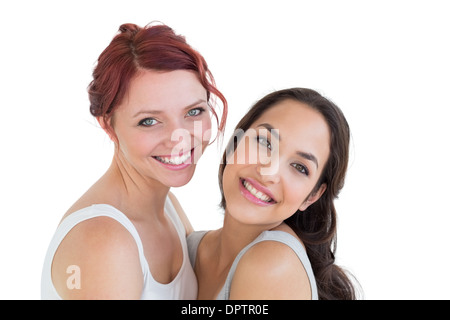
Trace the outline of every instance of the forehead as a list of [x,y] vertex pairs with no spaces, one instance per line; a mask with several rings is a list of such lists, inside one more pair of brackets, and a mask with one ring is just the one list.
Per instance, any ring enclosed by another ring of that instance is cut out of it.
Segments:
[[280,102],[276,104],[263,113],[251,126],[255,128],[264,123],[270,124],[273,128],[278,130],[280,137],[280,146],[295,152],[300,151],[314,154],[318,159],[320,164],[324,165],[328,158],[330,146],[330,132],[329,127],[325,119],[321,113],[305,103],[289,99]]
[[184,70],[178,70],[166,72],[162,72],[153,70],[143,70],[136,77],[131,80],[127,93],[122,104],[124,106],[135,108],[148,108],[154,110],[170,110],[171,108],[178,107],[182,108],[189,104],[199,100],[206,100],[206,90],[200,82],[196,73],[192,71]]

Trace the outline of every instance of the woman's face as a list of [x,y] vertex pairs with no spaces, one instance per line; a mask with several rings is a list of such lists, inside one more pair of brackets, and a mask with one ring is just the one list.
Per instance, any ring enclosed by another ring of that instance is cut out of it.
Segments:
[[156,180],[168,187],[175,187],[184,185],[192,178],[196,164],[210,140],[211,119],[207,99],[207,93],[194,72],[183,70],[164,72],[145,70],[132,80],[123,101],[114,114],[111,121],[116,137],[115,141],[119,157],[143,177]]
[[312,192],[317,183],[329,155],[330,133],[327,123],[321,114],[307,105],[294,100],[285,100],[278,103],[266,111],[254,122],[241,139],[234,153],[227,158],[227,163],[223,175],[223,189],[226,202],[227,212],[242,223],[256,225],[264,225],[268,228],[275,227],[293,214],[299,209],[303,211],[320,197],[325,190],[325,184],[314,195]]

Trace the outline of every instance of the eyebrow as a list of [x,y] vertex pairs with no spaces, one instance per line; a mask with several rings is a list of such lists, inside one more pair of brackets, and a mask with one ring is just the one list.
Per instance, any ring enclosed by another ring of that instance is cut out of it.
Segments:
[[300,152],[297,152],[297,156],[298,155],[314,163],[315,163],[315,164],[318,169],[318,161],[316,157],[312,154],[310,153],[302,152],[298,151]]
[[274,135],[280,142],[281,140],[281,138],[278,133],[278,129],[275,129],[274,127],[267,123],[263,123],[261,124],[260,124],[256,127],[263,127],[267,129],[267,130],[271,132],[271,135]]
[[[134,118],[140,115],[141,114],[152,114],[157,115],[165,112],[162,110],[140,110],[133,116]],[[204,103],[206,103],[206,100],[202,99],[200,99],[190,104],[183,108],[183,110],[185,110],[193,107],[194,106]]]
[[[309,153],[305,152],[300,151],[296,152],[296,154],[301,157],[314,163],[318,169],[318,161],[316,157],[311,153]],[[263,127],[270,131],[272,135],[280,141],[281,141],[281,138],[278,133],[278,130],[275,130],[275,128],[269,124],[267,123],[263,123],[261,124],[260,124],[256,127]]]

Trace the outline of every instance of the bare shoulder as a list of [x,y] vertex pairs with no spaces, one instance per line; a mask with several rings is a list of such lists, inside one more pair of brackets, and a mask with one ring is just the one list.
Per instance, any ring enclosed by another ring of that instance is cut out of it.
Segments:
[[114,219],[107,217],[96,217],[77,224],[65,237],[59,246],[53,260],[52,269],[52,280],[57,291],[63,299],[139,299],[142,291],[143,281],[142,269],[140,263],[138,249],[134,239],[127,229]]
[[311,299],[311,290],[308,276],[301,262],[294,251],[290,247],[283,243],[276,241],[262,241],[251,247],[244,255],[238,265],[232,282],[230,299],[248,299],[252,300],[269,299]]
[[185,228],[186,232],[186,236],[187,236],[194,231],[194,230],[189,220],[180,204],[178,200],[172,192],[169,192],[168,196],[172,202],[173,205]]

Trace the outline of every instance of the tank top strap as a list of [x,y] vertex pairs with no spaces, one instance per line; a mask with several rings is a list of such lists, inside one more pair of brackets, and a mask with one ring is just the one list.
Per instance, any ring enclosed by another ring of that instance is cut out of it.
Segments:
[[189,257],[192,267],[195,268],[195,264],[199,245],[204,236],[206,235],[207,231],[195,231],[190,234],[187,238],[187,243],[189,255]]
[[133,237],[137,246],[142,272],[145,280],[149,277],[149,269],[148,264],[145,258],[142,242],[136,229],[130,220],[122,212],[110,205],[106,204],[95,204],[72,213],[63,220],[57,228],[49,245],[44,262],[42,273],[41,295],[43,299],[61,299],[53,285],[51,277],[51,268],[54,256],[59,246],[68,233],[77,225],[82,222],[89,219],[104,216],[111,218],[121,224]]
[[252,242],[243,249],[240,252],[234,261],[230,269],[224,286],[216,299],[223,300],[227,300],[229,299],[232,280],[239,262],[245,253],[253,246],[263,241],[277,241],[285,244],[291,248],[294,251],[304,267],[309,279],[311,288],[312,300],[318,300],[318,295],[316,283],[313,271],[308,257],[306,251],[299,241],[292,235],[283,231],[264,231]]
[[147,262],[145,258],[142,243],[136,228],[126,215],[111,205],[105,204],[95,204],[70,214],[64,219],[59,226],[55,237],[60,238],[55,240],[57,241],[51,242],[59,245],[70,230],[78,224],[88,219],[105,216],[113,219],[122,225],[133,237],[137,246],[143,272],[145,275],[145,266]]
[[169,196],[167,196],[166,199],[164,208],[166,213],[169,217],[173,223],[180,237],[185,238],[186,236],[186,231],[184,225],[175,208]]

